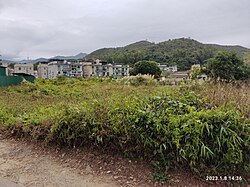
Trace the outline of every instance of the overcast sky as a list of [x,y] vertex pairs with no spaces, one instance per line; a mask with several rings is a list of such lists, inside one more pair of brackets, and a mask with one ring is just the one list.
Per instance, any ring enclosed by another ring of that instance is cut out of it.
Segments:
[[250,48],[250,0],[0,0],[0,54],[6,59],[25,59],[29,57],[33,59],[40,57],[51,57],[57,55],[74,55],[80,52],[85,52],[89,53],[99,48],[123,46],[133,42],[147,39],[149,41],[158,42],[181,37],[190,37],[204,43],[214,43],[231,45],[236,44]]

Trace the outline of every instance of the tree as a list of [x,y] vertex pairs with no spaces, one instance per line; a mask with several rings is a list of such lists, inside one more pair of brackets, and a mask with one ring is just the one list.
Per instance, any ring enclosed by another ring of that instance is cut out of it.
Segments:
[[14,69],[14,67],[15,63],[10,63],[8,66],[9,68]]
[[236,53],[225,51],[221,52],[218,52],[215,56],[214,58],[210,58],[208,61],[206,71],[209,77],[216,79],[220,78],[228,81],[235,80],[244,80],[248,78],[248,67],[244,65],[244,62]]
[[250,53],[249,51],[246,55],[245,53],[244,59],[245,63],[250,65]]
[[135,63],[133,69],[130,73],[132,75],[143,74],[147,74],[154,75],[156,79],[157,78],[160,77],[161,73],[161,71],[158,65],[155,61],[139,61]]
[[243,65],[241,68],[241,72],[242,72],[239,79],[242,80],[250,80],[250,65]]

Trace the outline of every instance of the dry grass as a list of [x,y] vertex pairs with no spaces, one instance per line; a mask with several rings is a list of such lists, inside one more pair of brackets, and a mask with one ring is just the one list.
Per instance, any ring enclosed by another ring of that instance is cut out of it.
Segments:
[[232,83],[209,83],[205,85],[202,85],[201,89],[199,90],[199,94],[206,99],[207,103],[208,103],[212,106],[220,106],[233,107],[239,110],[246,118],[250,118],[250,85],[247,83],[234,84]]
[[147,75],[144,74],[142,75],[143,74],[139,74],[135,76],[133,76],[123,77],[122,80],[124,80],[136,78],[142,78],[150,80],[154,80],[154,75],[145,74]]

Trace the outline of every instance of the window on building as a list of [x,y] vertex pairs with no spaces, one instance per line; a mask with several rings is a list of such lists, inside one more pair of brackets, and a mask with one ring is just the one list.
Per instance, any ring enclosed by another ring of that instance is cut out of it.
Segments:
[[21,67],[19,67],[18,70],[21,70]]

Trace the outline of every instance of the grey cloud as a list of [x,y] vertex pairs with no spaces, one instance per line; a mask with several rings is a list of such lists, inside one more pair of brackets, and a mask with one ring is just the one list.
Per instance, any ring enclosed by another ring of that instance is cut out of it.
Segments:
[[25,58],[28,56],[35,58],[43,56],[47,57],[57,55],[71,55],[80,52],[90,52],[98,48],[104,47],[121,46],[140,40],[146,39],[157,42],[179,37],[190,37],[198,40],[202,42],[228,44],[239,44],[250,48],[250,40],[249,36],[250,30],[249,20],[250,14],[250,1],[246,0],[231,1],[227,0],[182,0],[178,1],[174,0],[159,0],[155,1],[149,0],[94,0],[90,1],[86,0],[55,0],[51,1],[47,0],[0,0],[0,53],[4,55],[11,54],[20,58]]

